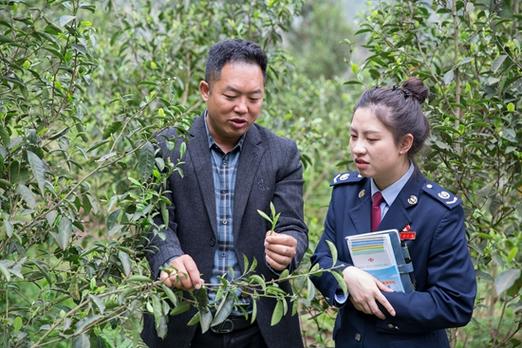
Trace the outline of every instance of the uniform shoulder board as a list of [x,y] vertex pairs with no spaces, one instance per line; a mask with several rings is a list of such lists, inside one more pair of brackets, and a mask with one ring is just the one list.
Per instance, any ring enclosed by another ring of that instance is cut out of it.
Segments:
[[340,173],[335,176],[330,184],[330,186],[334,186],[344,184],[354,183],[359,182],[363,180],[363,176],[357,172],[343,172],[345,173]]
[[427,181],[423,188],[425,192],[433,198],[441,203],[448,208],[451,209],[461,204],[463,202],[457,196],[447,191],[443,188],[433,182]]

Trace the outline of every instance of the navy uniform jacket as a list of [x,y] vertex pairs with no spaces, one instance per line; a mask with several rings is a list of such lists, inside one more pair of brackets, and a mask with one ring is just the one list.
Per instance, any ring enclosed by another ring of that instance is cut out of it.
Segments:
[[[396,316],[382,320],[373,315],[368,315],[356,310],[349,300],[340,308],[333,334],[337,347],[371,347],[432,348],[450,347],[444,328],[464,326],[471,318],[476,290],[475,272],[469,255],[465,233],[463,208],[460,199],[424,177],[416,168],[411,177],[392,204],[377,230],[394,229],[402,230],[408,223],[416,234],[415,240],[407,241],[413,264],[417,290],[409,293],[383,293],[396,311]],[[346,236],[370,231],[371,194],[370,180],[353,172],[338,175],[334,178],[332,196],[326,220],[324,233],[312,258],[312,264],[318,263],[324,268],[331,267],[332,260],[326,240],[332,241],[338,249],[338,265],[350,266],[352,262],[345,240]],[[335,278],[326,272],[312,280],[331,305],[336,305],[335,293],[340,291]],[[381,307],[384,314],[388,313]]]

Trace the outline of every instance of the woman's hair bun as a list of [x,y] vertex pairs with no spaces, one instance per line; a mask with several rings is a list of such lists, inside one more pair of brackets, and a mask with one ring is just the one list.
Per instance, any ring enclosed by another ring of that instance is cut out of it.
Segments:
[[415,77],[409,77],[402,85],[402,89],[408,92],[412,97],[416,99],[422,104],[428,96],[429,92],[428,88],[423,84],[422,80],[419,79]]

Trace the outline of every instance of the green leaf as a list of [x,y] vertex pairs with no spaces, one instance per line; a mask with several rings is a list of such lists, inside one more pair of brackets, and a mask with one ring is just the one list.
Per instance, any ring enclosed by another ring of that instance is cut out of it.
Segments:
[[284,269],[281,273],[278,278],[279,280],[287,278],[289,275],[289,271],[288,269]]
[[59,17],[58,23],[60,27],[64,27],[65,26],[75,19],[77,18],[74,16],[66,15]]
[[162,320],[164,316],[163,311],[163,307],[160,299],[156,294],[152,294],[151,296],[152,300],[153,314],[155,322],[156,329],[158,332],[158,336],[159,334],[160,330],[163,335],[165,330],[162,326]]
[[4,229],[5,228],[8,238],[11,238],[13,234],[14,230],[14,226],[13,225],[9,219],[9,215],[5,214],[3,216]]
[[271,321],[271,326],[275,326],[276,325],[280,322],[283,316],[283,311],[284,309],[282,301],[284,301],[285,300],[278,299],[276,305],[272,314]]
[[11,263],[7,260],[0,260],[0,270],[6,279],[7,282],[9,282],[11,278],[10,275],[10,273],[8,267],[10,264]]
[[161,287],[167,297],[171,302],[174,307],[178,306],[178,300],[172,289],[168,287],[164,284],[161,284]]
[[141,178],[145,179],[149,177],[152,173],[153,167],[154,169],[156,163],[155,158],[154,147],[148,140],[140,149],[138,153],[137,160],[137,169],[139,173]]
[[328,240],[326,240],[326,242],[330,251],[330,253],[332,257],[332,267],[334,267],[336,265],[338,257],[338,253],[334,243]]
[[252,325],[256,320],[257,316],[257,301],[253,300],[252,301],[252,306],[251,321],[250,321]]
[[493,73],[497,72],[497,71],[503,63],[507,57],[507,55],[499,55],[493,62],[491,66],[491,69]]
[[22,184],[19,184],[17,188],[17,192],[21,195],[22,198],[26,203],[29,208],[34,209],[36,205],[36,202],[35,197],[32,191],[26,186]]
[[66,216],[62,216],[60,222],[60,224],[58,228],[58,234],[56,238],[56,240],[58,244],[62,250],[65,250],[69,244],[72,233],[72,224],[70,220]]
[[183,302],[178,302],[178,304],[170,311],[170,315],[174,316],[175,315],[181,314],[189,310],[191,307],[190,303],[185,301],[181,301]]
[[222,300],[219,305],[217,309],[211,324],[211,326],[215,326],[220,324],[227,319],[230,314],[233,310],[234,298],[231,294],[227,294]]
[[253,283],[257,284],[261,287],[263,291],[266,291],[266,283],[264,279],[259,275],[257,274],[255,274],[251,276],[250,279],[252,282]]
[[45,180],[45,174],[46,170],[44,162],[40,159],[37,155],[30,151],[27,151],[27,157],[34,176],[38,184],[38,186],[42,195],[44,194]]
[[311,302],[315,297],[316,292],[315,287],[313,283],[310,278],[307,278],[307,295],[306,299],[307,303],[311,303]]
[[348,294],[346,282],[345,281],[342,274],[341,274],[336,271],[332,271],[331,273],[335,278],[339,286],[342,290],[345,295]]
[[125,275],[128,276],[131,274],[131,267],[129,255],[125,252],[120,250],[118,253],[118,257],[121,264],[123,268],[124,272]]
[[269,222],[272,223],[272,219],[265,213],[262,211],[258,209],[257,211],[260,216]]
[[189,326],[193,326],[199,323],[200,321],[201,315],[199,311],[197,311],[195,315],[191,318],[187,324]]
[[100,311],[101,314],[103,314],[105,310],[105,305],[103,301],[100,297],[90,294],[89,293],[89,298],[94,302]]
[[73,348],[90,348],[90,341],[88,335],[84,333],[81,334],[73,338]]
[[515,111],[515,107],[514,103],[508,103],[506,107],[507,107],[508,112],[513,112]]
[[23,321],[21,317],[18,316],[14,319],[13,324],[13,330],[14,332],[18,332],[22,327],[23,325]]
[[450,70],[444,74],[443,79],[445,85],[449,85],[453,80],[454,78],[454,71],[452,70]]
[[519,269],[510,269],[508,270],[503,272],[496,277],[495,282],[495,287],[497,295],[499,296],[514,285],[515,282],[519,279],[521,274],[521,270]]
[[194,297],[197,302],[197,307],[200,309],[206,308],[208,304],[208,297],[207,288],[203,287],[195,290],[191,293],[195,296]]

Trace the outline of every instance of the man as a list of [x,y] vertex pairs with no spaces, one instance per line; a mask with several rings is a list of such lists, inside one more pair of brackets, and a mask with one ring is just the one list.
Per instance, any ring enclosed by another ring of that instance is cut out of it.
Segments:
[[[243,272],[243,255],[258,261],[257,272],[267,279],[272,279],[285,269],[294,270],[302,258],[307,247],[307,229],[303,221],[302,174],[299,153],[294,142],[278,137],[255,122],[261,111],[264,95],[267,61],[266,55],[257,44],[241,40],[226,40],[210,48],[206,69],[205,80],[200,82],[200,93],[208,109],[195,120],[190,131],[183,167],[183,177],[175,173],[168,179],[167,188],[170,192],[169,223],[164,241],[155,236],[153,243],[157,250],[149,259],[153,275],[158,276],[167,286],[185,290],[199,289],[203,284],[202,275],[212,283],[217,283],[219,277],[225,274],[231,280]],[[157,337],[152,319],[145,315],[143,337],[150,347],[211,347],[254,348],[303,347],[297,317],[287,314],[276,327],[269,324],[276,302],[265,297],[257,301],[257,318],[254,324],[237,309],[241,306],[247,310],[252,308],[251,300],[245,297],[225,324],[217,326],[203,334],[198,326],[187,326],[187,322],[195,314],[194,310],[169,318],[168,333],[164,340]],[[174,129],[167,129],[158,136],[162,155],[176,163],[179,155],[178,147],[167,146],[168,141],[179,143]],[[281,215],[275,233],[269,233],[266,222],[258,215],[257,210],[267,211],[271,201]],[[170,274],[161,270],[166,264],[177,271]],[[290,292],[290,287],[288,283],[280,285],[285,291]]]

